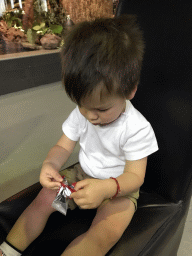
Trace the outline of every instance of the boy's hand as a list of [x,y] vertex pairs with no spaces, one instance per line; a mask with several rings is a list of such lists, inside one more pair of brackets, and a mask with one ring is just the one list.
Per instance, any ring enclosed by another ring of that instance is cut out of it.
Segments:
[[44,163],[46,164],[43,164],[40,175],[40,182],[42,186],[47,188],[50,189],[55,190],[59,189],[60,186],[63,179],[56,169],[50,164],[48,163]]
[[75,202],[80,208],[85,209],[90,209],[97,208],[102,202],[105,199],[106,195],[106,189],[105,185],[104,180],[94,179],[86,179],[76,183],[75,188],[75,190],[78,192],[74,192],[69,196],[74,199]]

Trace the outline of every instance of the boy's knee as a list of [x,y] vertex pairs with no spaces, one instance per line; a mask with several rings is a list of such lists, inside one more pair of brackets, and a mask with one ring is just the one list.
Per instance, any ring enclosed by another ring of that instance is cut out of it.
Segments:
[[113,245],[117,243],[121,237],[124,231],[124,229],[120,228],[122,227],[115,225],[117,226],[112,226],[106,229],[105,234],[107,239],[109,243],[113,244]]
[[93,236],[95,240],[98,245],[99,246],[105,250],[108,250],[114,246],[119,240],[124,232],[124,229],[121,228],[117,226],[109,226],[102,229],[101,229],[98,231],[91,230],[90,232],[92,236]]
[[42,210],[45,209],[43,210],[53,212],[56,210],[51,206],[53,201],[55,198],[57,192],[55,191],[57,190],[51,190],[46,188],[42,188],[38,195],[37,196],[32,203],[33,206],[39,209],[41,208]]

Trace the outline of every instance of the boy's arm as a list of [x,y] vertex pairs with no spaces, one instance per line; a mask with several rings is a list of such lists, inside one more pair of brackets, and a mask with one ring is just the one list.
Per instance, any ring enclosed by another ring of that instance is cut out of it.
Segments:
[[58,189],[62,180],[62,176],[58,173],[61,168],[66,162],[73,151],[77,141],[73,141],[68,138],[64,133],[62,136],[56,144],[56,145],[51,148],[46,158],[43,163],[40,175],[40,183],[45,187],[52,189]]
[[[147,157],[144,158],[139,160],[130,161],[126,161],[125,169],[123,174],[116,178],[119,184],[121,191],[121,193],[117,195],[117,197],[126,195],[127,194],[131,192],[136,192],[141,186],[144,182],[145,175],[147,163]],[[107,179],[106,182],[108,193],[105,197],[110,198],[114,196],[117,190],[117,186],[116,182],[112,179]]]
[[76,143],[76,141],[73,141],[68,138],[64,133],[62,136],[56,144],[56,145],[51,148],[46,158],[43,163],[43,164],[48,163],[53,164],[58,171],[60,170],[60,169],[68,159],[75,147]]

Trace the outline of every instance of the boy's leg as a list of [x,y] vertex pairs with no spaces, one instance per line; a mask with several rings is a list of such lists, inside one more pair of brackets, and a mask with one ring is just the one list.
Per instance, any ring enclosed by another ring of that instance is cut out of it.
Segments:
[[55,209],[51,207],[51,205],[56,195],[57,191],[53,190],[50,190],[46,188],[43,188],[39,193],[37,197],[34,200],[25,210],[18,219],[9,233],[6,239],[9,243],[21,251],[23,251],[41,234],[51,213],[55,211]]
[[75,239],[66,249],[61,256],[72,256],[70,255],[76,256],[80,255],[87,256],[98,256],[105,255],[118,241],[121,237],[125,230],[128,226],[134,214],[135,210],[135,206],[133,202],[129,199],[124,197],[120,197],[108,201],[104,201],[99,207],[96,215],[89,230],[85,233]]

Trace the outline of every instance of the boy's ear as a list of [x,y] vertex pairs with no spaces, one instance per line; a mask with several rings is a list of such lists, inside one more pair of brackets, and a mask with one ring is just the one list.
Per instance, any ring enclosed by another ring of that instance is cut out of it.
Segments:
[[127,98],[128,100],[132,100],[134,97],[136,93],[138,85],[136,85],[132,92],[130,94]]

